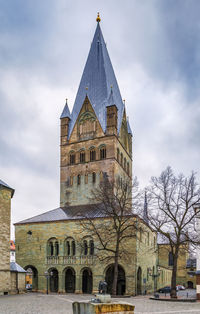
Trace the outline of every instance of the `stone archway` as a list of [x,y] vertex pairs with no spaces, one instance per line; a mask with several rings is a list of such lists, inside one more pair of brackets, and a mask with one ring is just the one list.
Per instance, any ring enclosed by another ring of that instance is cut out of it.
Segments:
[[35,291],[39,290],[38,289],[38,272],[37,268],[31,265],[28,265],[23,268],[27,271],[28,271],[27,275],[26,276],[26,283],[30,283],[28,284],[32,285],[32,289],[30,290]]
[[89,268],[85,268],[82,272],[82,292],[85,293],[91,294],[92,293],[93,285],[93,277],[92,272]]
[[188,281],[187,283],[188,289],[193,289],[193,285],[194,286],[192,281]]
[[[118,271],[117,288],[117,295],[124,295],[126,291],[126,281],[125,272],[122,266],[118,265]],[[112,293],[112,289],[114,274],[114,265],[110,265],[107,269],[106,272],[105,279],[108,285],[107,288],[107,292],[111,294]]]
[[75,288],[76,276],[75,272],[73,268],[67,268],[65,271],[65,292],[68,293],[73,293],[75,292]]
[[143,294],[142,293],[142,272],[141,267],[139,267],[137,273],[137,295]]
[[51,273],[50,280],[50,292],[58,292],[58,283],[59,279],[58,278],[58,270],[55,268],[51,269],[49,271],[50,275]]

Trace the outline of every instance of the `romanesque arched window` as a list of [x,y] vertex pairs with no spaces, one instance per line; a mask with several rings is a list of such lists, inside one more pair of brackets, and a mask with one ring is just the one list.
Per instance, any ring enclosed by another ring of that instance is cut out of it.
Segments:
[[104,145],[103,144],[100,148],[100,157],[101,161],[102,159],[106,159],[106,146]]
[[94,148],[91,148],[90,151],[90,161],[95,161],[96,159],[96,152]]
[[67,255],[70,256],[70,242],[68,241],[66,241],[66,250],[67,248],[66,252],[67,250]]
[[55,243],[55,256],[58,256],[59,254],[59,244],[57,240]]
[[94,255],[94,241],[92,240],[90,240],[90,255]]
[[85,256],[88,254],[88,247],[87,240],[84,240],[83,243],[83,252]]
[[81,150],[80,155],[80,163],[85,163],[85,151],[83,150]]
[[75,256],[76,254],[76,247],[74,239],[72,242],[72,255]]
[[70,165],[75,164],[75,152],[70,152],[70,159],[69,157],[70,161],[69,159]]
[[49,244],[49,252],[50,254],[48,255],[53,256],[54,254],[53,244],[51,241]]
[[69,237],[65,240],[64,248],[64,252],[65,256],[75,256],[76,252],[76,248],[75,241],[73,238]]
[[48,240],[47,245],[47,255],[50,256],[58,256],[59,254],[59,244],[56,238],[52,238]]

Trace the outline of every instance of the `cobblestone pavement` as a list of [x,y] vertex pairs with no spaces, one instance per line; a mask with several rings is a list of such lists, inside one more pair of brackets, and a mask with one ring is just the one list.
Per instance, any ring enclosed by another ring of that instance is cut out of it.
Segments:
[[[72,314],[72,303],[75,301],[88,301],[93,297],[90,295],[77,295],[71,294],[63,295],[51,294],[47,295],[36,293],[28,293],[23,295],[5,296],[0,296],[0,314]],[[119,299],[114,299],[117,301],[134,304],[135,306],[135,314],[200,314],[200,303],[185,303],[158,301],[150,300],[148,296],[143,296],[139,297],[134,297]]]

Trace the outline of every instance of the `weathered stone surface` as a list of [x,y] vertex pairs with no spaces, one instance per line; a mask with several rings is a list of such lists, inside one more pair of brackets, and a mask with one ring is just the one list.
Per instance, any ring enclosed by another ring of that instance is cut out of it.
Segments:
[[2,294],[10,291],[11,287],[10,286],[10,218],[11,196],[11,192],[9,189],[2,187],[0,190],[0,294]]
[[134,306],[130,304],[114,303],[108,303],[110,304],[104,303],[98,304],[94,303],[74,302],[73,305],[73,314],[98,314],[102,313],[106,314],[110,313],[111,314],[133,314],[134,312]]

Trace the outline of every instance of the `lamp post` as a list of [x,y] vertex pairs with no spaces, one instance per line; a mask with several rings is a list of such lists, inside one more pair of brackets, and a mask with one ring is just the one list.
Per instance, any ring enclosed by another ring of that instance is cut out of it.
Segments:
[[157,287],[156,282],[157,279],[160,275],[159,271],[160,273],[160,268],[158,267],[159,268],[155,268],[157,269],[157,273],[155,274],[156,273],[151,273],[152,271],[151,269],[151,272],[149,273],[150,277],[151,275],[154,283],[154,296],[156,296],[156,285]]
[[53,276],[53,272],[51,270],[50,274],[48,271],[45,271],[44,275],[45,275],[47,281],[45,282],[47,283],[46,290],[46,294],[48,294],[48,282],[50,277]]

